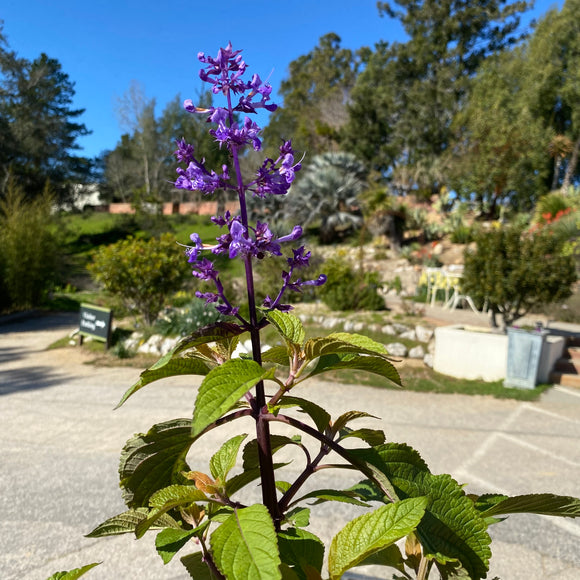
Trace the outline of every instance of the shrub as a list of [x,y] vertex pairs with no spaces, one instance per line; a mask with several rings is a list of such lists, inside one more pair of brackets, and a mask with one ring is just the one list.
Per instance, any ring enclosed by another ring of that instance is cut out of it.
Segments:
[[480,307],[486,302],[491,312],[491,325],[496,326],[496,313],[503,317],[503,323],[506,327],[533,309],[542,305],[560,302],[571,295],[571,286],[576,280],[574,261],[571,256],[563,254],[563,242],[548,231],[524,234],[519,227],[507,227],[479,234],[476,239],[476,251],[466,251],[463,291],[472,297]]
[[325,262],[324,269],[327,276],[327,283],[318,289],[319,294],[326,305],[333,310],[381,310],[385,308],[385,300],[377,293],[380,286],[377,274],[372,272],[363,274],[353,272],[352,268],[344,259],[333,258]]
[[8,184],[5,197],[0,200],[0,310],[32,308],[41,304],[47,293],[58,280],[59,250],[60,244],[56,226],[51,212],[52,198],[47,188],[42,196],[28,202],[24,192],[12,178]]
[[196,299],[183,308],[172,308],[159,317],[155,324],[155,331],[164,336],[184,336],[200,328],[216,323],[224,318],[215,308],[212,304],[208,304],[198,299]]
[[166,297],[180,289],[184,282],[184,276],[187,271],[183,266],[183,252],[179,250],[172,235],[167,234],[147,241],[130,238],[99,249],[93,255],[93,263],[88,266],[89,271],[96,281],[102,284],[106,291],[112,294],[131,310],[135,310],[142,315],[147,325],[152,325],[165,303]]

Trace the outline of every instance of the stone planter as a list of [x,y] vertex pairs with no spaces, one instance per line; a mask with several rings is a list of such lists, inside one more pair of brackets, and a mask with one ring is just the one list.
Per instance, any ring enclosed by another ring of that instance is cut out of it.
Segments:
[[[491,329],[458,325],[436,328],[435,336],[434,370],[452,377],[493,382],[508,378],[508,334],[491,332]],[[556,360],[561,357],[565,347],[564,337],[545,334],[539,339],[539,348],[534,359],[536,365],[532,385],[524,388],[533,388],[535,384],[548,382],[550,373]],[[526,351],[530,355],[529,346],[519,350],[524,354],[516,355],[512,349],[513,360],[509,372],[513,375],[524,375],[527,363],[516,357],[525,357]],[[523,381],[520,385],[508,380],[505,386],[524,386]],[[526,333],[538,336],[537,333]]]

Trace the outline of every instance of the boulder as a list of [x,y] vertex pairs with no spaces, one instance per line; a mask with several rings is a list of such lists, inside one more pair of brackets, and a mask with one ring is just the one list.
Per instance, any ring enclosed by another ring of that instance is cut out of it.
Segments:
[[403,357],[403,358],[407,356],[408,350],[406,346],[401,343],[396,342],[385,345],[387,350],[389,354],[395,357]]
[[413,341],[417,340],[416,331],[411,329],[401,333],[399,336],[401,338]]
[[426,353],[423,347],[419,345],[411,349],[410,350],[408,354],[409,358],[418,359],[424,359]]
[[418,324],[415,328],[416,340],[423,343],[427,343],[433,338],[434,332],[433,330]]

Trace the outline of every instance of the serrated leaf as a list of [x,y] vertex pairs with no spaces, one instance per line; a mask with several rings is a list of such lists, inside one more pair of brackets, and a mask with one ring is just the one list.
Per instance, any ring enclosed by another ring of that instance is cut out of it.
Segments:
[[142,372],[138,381],[131,387],[127,390],[115,408],[121,407],[128,398],[148,384],[169,377],[184,375],[199,375],[203,376],[208,374],[211,368],[208,364],[199,358],[189,357],[175,357],[173,352],[169,352],[148,369]]
[[262,361],[277,364],[283,366],[289,366],[289,360],[288,349],[283,346],[275,346],[262,353]]
[[157,534],[155,541],[155,545],[158,553],[162,559],[164,564],[169,563],[178,551],[184,547],[192,538],[199,534],[199,529],[197,528],[192,530],[172,529],[166,529]]
[[428,496],[430,501],[425,515],[417,529],[416,534],[424,548],[425,557],[432,557],[440,561],[459,560],[474,580],[486,577],[491,552],[489,547],[491,540],[487,532],[487,525],[459,484],[448,475],[432,475],[425,463],[416,451],[404,444],[390,443],[370,449],[349,450],[357,457],[363,458],[385,474],[392,483],[400,498]]
[[428,502],[428,498],[413,498],[383,506],[372,512],[358,517],[347,524],[332,540],[329,553],[328,566],[331,580],[339,580],[346,571],[355,566],[374,553],[384,549],[397,541],[415,529],[424,515]]
[[145,435],[139,434],[130,439],[125,445],[121,455],[119,471],[120,477],[120,485],[123,490],[124,499],[128,507],[145,507],[153,493],[178,481],[180,471],[190,471],[185,461],[186,455],[196,438],[191,436],[191,419],[177,419],[155,425]]
[[323,564],[325,547],[323,542],[315,535],[305,530],[298,528],[292,528],[278,532],[278,545],[282,562],[292,567],[301,580],[307,580],[308,577],[304,570],[309,566],[320,573]]
[[331,417],[329,413],[321,407],[310,401],[297,397],[285,396],[280,400],[279,405],[281,408],[288,407],[299,407],[301,411],[307,414],[314,422],[319,432],[323,433],[330,427]]
[[289,511],[285,515],[285,521],[292,524],[298,528],[303,528],[308,526],[310,522],[310,509],[308,508],[297,507]]
[[334,421],[332,427],[332,434],[334,435],[342,429],[351,421],[362,418],[371,418],[378,419],[378,417],[369,414],[365,412],[358,411],[349,411],[343,414]]
[[404,560],[400,550],[396,544],[393,544],[372,554],[360,562],[355,566],[366,566],[370,565],[387,566],[392,567],[401,572],[405,572]]
[[172,351],[175,355],[195,347],[202,344],[207,344],[213,342],[224,342],[233,337],[239,336],[245,332],[245,329],[234,323],[224,322],[218,322],[218,323],[207,326],[198,330],[181,340]]
[[135,534],[137,538],[141,538],[149,528],[155,524],[160,516],[172,509],[199,501],[208,501],[207,496],[201,491],[191,485],[173,485],[160,490],[151,496],[149,505],[153,508],[146,519],[138,523],[135,529]]
[[277,310],[263,311],[268,321],[277,329],[279,334],[286,342],[290,346],[297,348],[301,348],[305,339],[305,332],[302,323],[298,317],[288,312],[281,312]]
[[219,479],[223,483],[225,482],[228,474],[235,465],[237,457],[241,444],[247,436],[247,434],[241,434],[225,442],[219,450],[211,458],[209,463],[211,475],[215,479]]
[[217,580],[203,560],[203,554],[200,552],[196,552],[180,558],[180,560],[193,580]]
[[196,400],[192,426],[192,435],[195,436],[202,432],[205,428],[232,408],[242,396],[259,382],[274,376],[273,370],[266,370],[253,360],[234,359],[226,362],[211,371],[205,378],[200,386]]
[[320,489],[322,490],[315,490],[304,495],[292,502],[292,505],[296,504],[307,499],[314,499],[319,500],[313,503],[315,504],[322,503],[328,501],[336,501],[366,507],[370,507],[369,504],[358,499],[355,493],[347,490]]
[[213,532],[210,538],[211,547],[214,560],[220,572],[228,578],[239,580],[276,580],[282,578],[279,568],[280,562],[274,526],[267,508],[260,503],[246,508],[235,509],[233,514]]
[[[243,459],[243,466],[244,470],[251,470],[259,466],[258,442],[257,439],[253,439],[245,445],[242,455]],[[293,438],[281,435],[272,434],[270,437],[270,444],[272,455],[287,445],[298,445],[301,439],[297,438]]]
[[84,565],[83,567],[74,569],[69,571],[64,571],[58,572],[54,574],[46,580],[76,580],[82,576],[91,569],[100,564],[100,562]]
[[358,438],[366,442],[371,446],[376,446],[385,443],[386,438],[384,432],[381,430],[369,429],[365,428],[354,430],[347,428],[343,428],[340,432],[338,441],[348,438]]
[[[147,519],[150,511],[148,508],[139,508],[129,510],[111,518],[102,523],[84,537],[94,538],[135,532],[136,525]],[[165,514],[157,520],[156,525],[151,527],[175,528],[179,528],[178,523],[170,516]]]
[[510,497],[503,495],[485,495],[478,498],[475,506],[481,513],[482,517],[486,517],[519,513],[531,513],[551,516],[572,517],[580,517],[580,499],[575,497],[558,495],[546,493],[540,494],[532,494]]
[[402,382],[399,373],[392,363],[384,358],[378,356],[368,355],[358,355],[339,353],[333,353],[320,356],[315,367],[310,371],[309,376],[310,377],[326,372],[345,369],[358,370],[372,373],[383,377],[398,386],[402,386]]
[[304,347],[304,350],[307,360],[313,360],[324,355],[337,354],[345,353],[375,355],[384,358],[388,358],[388,352],[385,346],[363,335],[346,333],[333,333],[325,337],[315,338],[307,341]]

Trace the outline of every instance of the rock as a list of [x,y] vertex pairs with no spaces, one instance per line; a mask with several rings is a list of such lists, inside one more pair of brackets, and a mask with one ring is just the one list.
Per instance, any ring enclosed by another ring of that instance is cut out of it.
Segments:
[[366,328],[371,331],[377,333],[381,332],[381,325],[375,323],[370,325]]
[[162,356],[168,353],[172,349],[176,346],[180,339],[180,337],[166,337],[159,346],[160,353]]
[[124,342],[124,348],[128,351],[132,352],[136,352],[142,343],[143,338],[143,334],[140,332],[133,332]]
[[390,324],[387,324],[381,328],[381,332],[384,334],[388,335],[395,336],[398,334],[394,327]]
[[432,338],[434,333],[432,329],[419,325],[415,326],[416,340],[423,343],[428,343]]
[[411,329],[401,333],[399,336],[401,338],[413,341],[417,340],[417,336],[415,330]]
[[396,342],[394,343],[390,343],[385,345],[387,350],[390,355],[397,357],[406,357],[408,350],[405,345],[401,343]]
[[425,356],[425,351],[423,347],[419,345],[411,349],[410,348],[409,355],[408,353],[409,358],[418,359],[423,359]]
[[159,355],[161,354],[161,345],[165,337],[158,334],[153,334],[155,335],[150,336],[148,340],[144,343],[139,346],[137,350],[138,353],[146,354]]
[[434,355],[435,353],[435,348],[436,342],[433,338],[429,343],[427,347],[427,349],[428,353]]
[[364,330],[365,326],[366,325],[362,322],[358,322],[353,324],[353,331],[356,332],[360,332]]
[[329,317],[331,318],[326,318],[322,324],[322,327],[326,329],[331,329],[336,327],[340,325],[341,323],[340,319]]
[[434,355],[430,353],[426,353],[423,359],[423,361],[427,367],[428,366],[429,368],[433,368],[434,360]]
[[409,330],[411,329],[407,326],[403,324],[399,323],[393,323],[392,326],[395,330],[396,334],[400,334]]
[[348,320],[344,322],[344,327],[343,327],[345,332],[350,332],[354,331],[354,327],[355,323],[352,321]]

